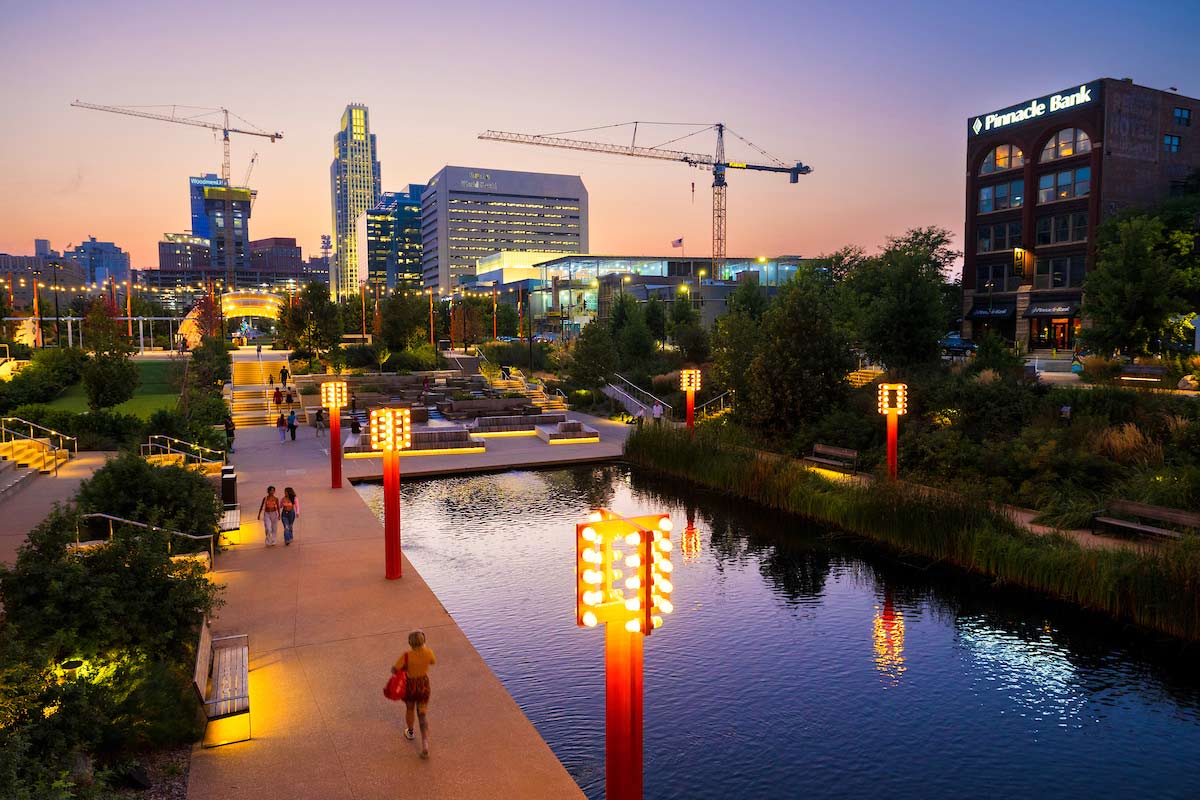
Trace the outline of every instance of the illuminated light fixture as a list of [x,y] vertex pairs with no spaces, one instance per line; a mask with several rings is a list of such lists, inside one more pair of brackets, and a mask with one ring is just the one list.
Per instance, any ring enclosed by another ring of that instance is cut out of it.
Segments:
[[332,489],[340,489],[342,485],[341,451],[340,430],[340,416],[341,410],[348,403],[348,389],[345,381],[326,381],[321,384],[321,404],[330,410],[329,419],[331,470]]
[[407,408],[383,408],[370,410],[370,438],[372,449],[383,452],[385,560],[385,578],[397,579],[402,577],[401,535],[400,522],[400,460],[397,453],[411,448],[411,410]]
[[907,385],[902,383],[881,383],[879,386],[877,408],[880,415],[885,415],[887,423],[887,463],[889,480],[897,481],[898,470],[897,457],[898,445],[898,420],[899,416],[907,413]]
[[686,422],[688,430],[694,435],[694,420],[695,394],[701,387],[701,373],[699,369],[683,369],[680,373],[680,382],[681,388],[686,394]]

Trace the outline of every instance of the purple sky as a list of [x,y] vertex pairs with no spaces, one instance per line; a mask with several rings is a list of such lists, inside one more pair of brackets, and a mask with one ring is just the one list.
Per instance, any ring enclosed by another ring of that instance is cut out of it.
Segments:
[[[542,133],[635,120],[721,122],[784,160],[804,160],[817,170],[793,186],[781,175],[736,172],[729,177],[729,254],[820,254],[850,243],[873,249],[910,226],[937,224],[962,232],[965,125],[967,117],[1099,77],[1130,77],[1141,84],[1200,97],[1200,5],[1193,3],[842,3],[760,2],[684,3],[460,2],[452,4],[393,2],[28,2],[1,0],[4,35],[0,56],[0,97],[7,112],[0,130],[0,253],[31,254],[33,238],[49,238],[56,249],[93,235],[131,250],[135,267],[157,266],[156,242],[164,231],[188,230],[187,176],[220,170],[221,144],[204,130],[70,108],[74,98],[103,104],[225,106],[262,128],[286,133],[280,143],[248,138],[233,141],[233,178],[240,183],[253,151],[261,154],[250,182],[259,192],[251,225],[252,237],[295,236],[310,255],[331,227],[328,175],[333,135],[346,102],[367,102],[378,142],[385,191],[423,182],[445,164],[581,174],[591,194],[591,251],[627,254],[668,253],[670,240],[684,236],[689,254],[709,254],[711,239],[710,175],[678,164],[477,141],[484,128]],[[639,143],[663,142],[679,132],[662,128],[639,133]],[[709,134],[679,143],[681,149],[712,152]],[[754,152],[730,143],[729,156],[758,161]]]

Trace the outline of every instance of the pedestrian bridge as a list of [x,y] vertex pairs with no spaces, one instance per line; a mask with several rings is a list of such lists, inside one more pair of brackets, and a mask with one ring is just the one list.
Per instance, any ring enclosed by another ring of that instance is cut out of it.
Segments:
[[[222,315],[227,319],[237,317],[259,317],[274,320],[278,319],[285,302],[283,298],[277,294],[265,291],[252,289],[225,292],[220,297]],[[178,335],[187,341],[189,348],[200,344],[201,336],[199,321],[200,309],[198,305],[188,313],[180,325]]]

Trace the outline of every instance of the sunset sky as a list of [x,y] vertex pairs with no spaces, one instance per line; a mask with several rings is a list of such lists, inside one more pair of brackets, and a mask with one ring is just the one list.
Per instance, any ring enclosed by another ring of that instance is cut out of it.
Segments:
[[[964,155],[967,117],[1100,77],[1130,77],[1140,84],[1200,97],[1200,2],[975,3],[629,2],[330,2],[20,2],[0,0],[4,45],[0,50],[0,97],[5,113],[0,132],[0,253],[31,254],[34,238],[49,238],[56,250],[92,235],[127,248],[136,268],[155,267],[160,234],[189,229],[187,176],[220,170],[221,143],[205,130],[71,108],[72,99],[117,105],[225,106],[262,128],[283,131],[285,140],[233,139],[233,178],[240,183],[252,153],[260,153],[250,183],[259,192],[250,226],[251,237],[295,236],[310,256],[331,228],[329,173],[333,135],[346,102],[366,102],[377,137],[385,192],[424,182],[444,164],[580,174],[590,192],[592,252],[633,255],[670,252],[670,240],[684,236],[688,254],[708,255],[711,242],[711,177],[686,165],[479,141],[482,129],[546,133],[635,120],[721,122],[784,160],[802,160],[816,169],[793,186],[781,175],[737,172],[729,176],[729,254],[817,254],[855,243],[871,249],[911,226],[937,224],[962,235]],[[639,143],[656,144],[680,134],[676,128],[639,132]],[[711,153],[714,139],[707,133],[672,146]],[[735,140],[729,156],[762,160]]]

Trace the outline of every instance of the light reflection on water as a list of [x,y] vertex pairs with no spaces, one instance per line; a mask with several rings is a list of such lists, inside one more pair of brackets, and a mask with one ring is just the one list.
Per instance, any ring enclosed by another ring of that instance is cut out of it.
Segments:
[[[598,505],[626,514],[670,511],[679,534],[673,613],[645,645],[645,796],[659,799],[888,796],[892,798],[1022,796],[1084,797],[1133,789],[1160,797],[1194,797],[1200,789],[1193,760],[1200,741],[1200,680],[1195,663],[1124,638],[1114,626],[1023,596],[999,595],[967,579],[920,571],[868,547],[796,521],[711,497],[679,491],[613,466],[541,472],[520,472],[405,483],[402,510],[405,553],[591,799],[604,796],[603,632],[576,628],[574,613],[574,524]],[[383,513],[379,486],[358,487],[374,510]]]

